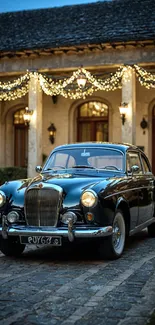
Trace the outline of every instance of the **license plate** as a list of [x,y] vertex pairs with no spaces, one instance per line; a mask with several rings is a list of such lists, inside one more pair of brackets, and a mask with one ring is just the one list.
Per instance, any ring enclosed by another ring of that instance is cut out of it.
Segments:
[[61,241],[61,237],[53,236],[20,236],[20,242],[24,244],[35,244],[40,245],[49,244],[53,246],[60,246],[62,245]]

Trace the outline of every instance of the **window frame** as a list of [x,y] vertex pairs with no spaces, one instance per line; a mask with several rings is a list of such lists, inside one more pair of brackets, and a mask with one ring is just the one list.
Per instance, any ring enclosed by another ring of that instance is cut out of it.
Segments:
[[[145,155],[144,153],[140,153],[141,157],[142,167],[143,165],[143,173],[149,175],[147,174],[152,174],[152,171],[151,166],[148,159]],[[143,162],[143,158],[145,162],[148,167],[149,171],[147,173],[145,170]]]
[[127,175],[132,175],[132,172],[127,169],[127,155],[130,153],[134,153],[134,154],[136,153],[138,155],[140,164],[141,166],[141,170],[138,170],[140,171],[134,173],[134,175],[138,175],[136,176],[144,174],[144,172],[141,156],[141,152],[137,150],[132,149],[128,149],[130,150],[127,150],[126,155],[126,171]]

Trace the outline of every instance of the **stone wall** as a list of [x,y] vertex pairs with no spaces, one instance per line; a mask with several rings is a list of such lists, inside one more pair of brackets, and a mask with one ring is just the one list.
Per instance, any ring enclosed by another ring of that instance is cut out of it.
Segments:
[[[79,104],[85,100],[75,100],[67,99],[61,96],[58,96],[57,103],[54,104],[51,96],[48,96],[43,92],[43,112],[42,118],[43,126],[42,147],[43,154],[48,155],[55,146],[76,141],[76,134],[77,130],[76,121],[76,110]],[[141,86],[137,79],[136,86],[136,145],[145,146],[145,152],[151,160],[152,144],[151,112],[155,101],[155,94],[153,89],[149,90]],[[17,109],[27,106],[28,100],[27,96],[12,102],[5,102],[3,105],[6,106],[2,109],[2,103],[1,106],[1,148],[4,148],[0,159],[0,166],[9,166],[14,164],[14,143],[13,113]],[[112,92],[101,92],[103,91],[96,92],[91,96],[91,100],[100,100],[109,105],[109,141],[121,142],[122,130],[121,120],[119,110],[119,105],[121,101],[121,90],[116,90]],[[52,146],[48,138],[48,133],[47,129],[52,121],[57,129],[55,142]],[[149,122],[149,126],[144,135],[140,125],[140,123],[143,117]]]

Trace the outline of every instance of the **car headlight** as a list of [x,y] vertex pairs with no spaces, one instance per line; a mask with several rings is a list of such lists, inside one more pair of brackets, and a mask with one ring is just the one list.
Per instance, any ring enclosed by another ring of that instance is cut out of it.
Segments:
[[2,207],[6,202],[6,196],[4,192],[2,191],[0,191],[0,207]]
[[17,211],[12,211],[8,213],[7,216],[7,221],[10,223],[14,223],[18,221],[19,219],[19,215]]
[[62,223],[67,224],[68,224],[70,220],[72,220],[74,224],[75,222],[76,224],[77,218],[76,214],[71,211],[69,211],[67,212],[63,215],[62,215],[61,219]]
[[84,205],[82,206],[88,207],[92,207],[96,205],[98,200],[97,194],[92,190],[88,190],[84,192],[81,197],[81,203]]

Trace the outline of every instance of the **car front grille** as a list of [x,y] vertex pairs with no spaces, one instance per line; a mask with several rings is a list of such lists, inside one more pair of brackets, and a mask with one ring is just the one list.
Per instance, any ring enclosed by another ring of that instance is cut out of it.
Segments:
[[62,197],[62,192],[57,189],[53,188],[33,188],[28,190],[25,196],[25,210],[26,218],[28,225],[35,226],[57,226],[58,219],[59,215],[59,211],[61,203]]

